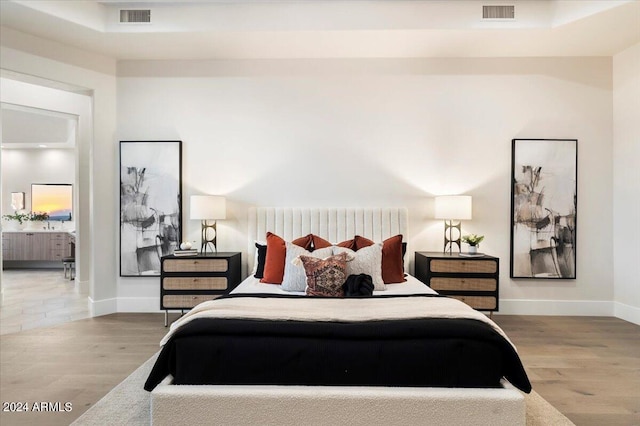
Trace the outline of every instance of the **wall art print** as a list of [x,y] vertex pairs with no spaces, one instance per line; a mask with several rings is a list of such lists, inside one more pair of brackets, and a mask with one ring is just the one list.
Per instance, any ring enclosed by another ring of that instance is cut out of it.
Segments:
[[172,254],[179,244],[182,232],[181,191],[181,141],[120,141],[120,276],[147,276],[160,274],[161,256]]
[[510,274],[511,278],[554,279],[576,279],[576,232],[577,210],[577,139],[567,139],[546,140],[540,139],[513,139],[512,144],[512,191],[511,214],[511,253]]

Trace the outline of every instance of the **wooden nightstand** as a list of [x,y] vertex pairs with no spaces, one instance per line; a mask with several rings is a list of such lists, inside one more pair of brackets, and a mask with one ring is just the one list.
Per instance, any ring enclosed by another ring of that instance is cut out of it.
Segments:
[[499,259],[488,255],[480,257],[462,257],[457,253],[452,254],[436,252],[415,252],[415,277],[439,293],[462,301],[475,309],[485,311],[499,311]]
[[161,287],[160,308],[165,311],[165,328],[168,324],[168,310],[188,310],[202,302],[213,299],[235,288],[241,281],[241,252],[222,252],[213,254],[199,254],[195,256],[163,256],[161,262]]

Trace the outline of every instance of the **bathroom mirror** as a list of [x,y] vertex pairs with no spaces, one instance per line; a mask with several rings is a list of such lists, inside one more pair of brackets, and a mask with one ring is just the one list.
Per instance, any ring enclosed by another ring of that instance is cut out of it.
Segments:
[[50,221],[72,221],[72,215],[73,195],[72,184],[32,184],[31,189],[32,195],[31,212],[44,212],[48,213]]

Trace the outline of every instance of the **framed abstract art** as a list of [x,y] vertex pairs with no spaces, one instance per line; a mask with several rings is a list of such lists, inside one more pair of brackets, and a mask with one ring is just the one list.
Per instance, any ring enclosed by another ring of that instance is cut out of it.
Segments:
[[510,277],[515,278],[544,279],[576,279],[577,175],[577,139],[512,139],[511,231],[511,248]]
[[120,277],[160,275],[161,257],[172,253],[180,245],[182,231],[181,186],[181,141],[120,141]]

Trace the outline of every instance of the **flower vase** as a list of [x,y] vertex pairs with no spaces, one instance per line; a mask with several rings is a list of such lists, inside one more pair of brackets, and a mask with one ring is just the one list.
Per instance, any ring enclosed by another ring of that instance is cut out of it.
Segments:
[[473,245],[470,245],[468,250],[469,254],[477,254],[477,246]]

